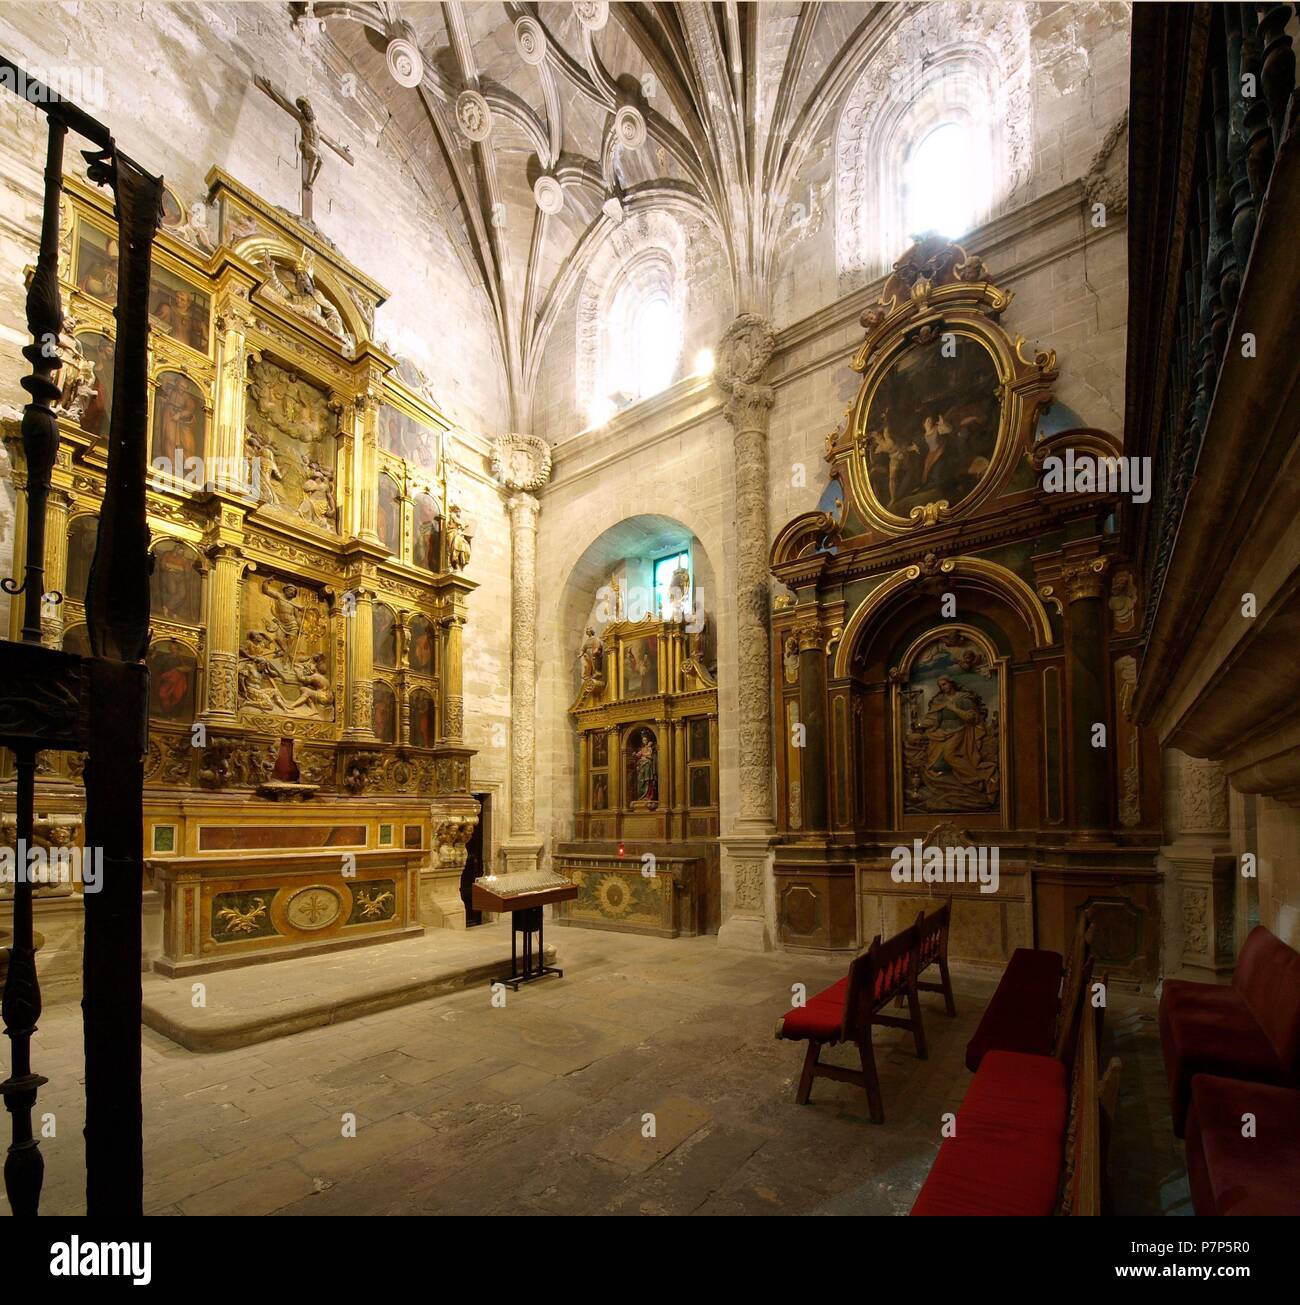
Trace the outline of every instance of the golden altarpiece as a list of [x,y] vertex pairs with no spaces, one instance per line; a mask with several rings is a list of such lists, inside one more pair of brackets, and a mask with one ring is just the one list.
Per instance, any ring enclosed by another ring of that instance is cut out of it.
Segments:
[[[825,449],[831,477],[818,509],[790,520],[773,541],[771,569],[778,582],[772,641],[778,776],[777,925],[786,946],[845,950],[893,932],[953,896],[952,955],[1000,964],[1021,944],[1064,950],[1081,909],[1093,908],[1098,960],[1113,977],[1143,982],[1158,974],[1161,919],[1156,855],[1161,840],[1159,749],[1128,717],[1138,650],[1135,583],[1114,534],[1114,492],[1082,479],[1058,493],[1053,460],[1117,467],[1118,443],[1053,401],[1056,354],[1032,351],[1000,324],[1013,299],[977,257],[931,236],[907,251],[862,321],[866,336],[851,363],[862,385]],[[996,892],[975,883],[928,883],[895,876],[894,847],[997,850]]]
[[[462,741],[462,643],[471,527],[448,496],[446,422],[418,376],[372,340],[374,313],[387,294],[311,228],[212,169],[208,204],[190,215],[169,191],[155,251],[151,288],[149,517],[153,558],[145,844],[151,901],[162,916],[156,967],[169,975],[418,933],[423,925],[464,924],[458,881],[478,809],[468,790],[471,751]],[[104,482],[114,331],[116,236],[114,214],[99,191],[70,176],[65,180],[60,274],[66,312],[60,447],[49,511],[45,637],[53,645],[87,652],[83,602]],[[64,843],[76,839],[81,810],[80,757],[51,753],[38,788],[39,835]],[[79,903],[67,892],[61,902],[38,900],[38,928],[74,928]],[[6,422],[5,438],[20,486],[23,470],[17,422]]]
[[691,611],[689,574],[684,568],[675,575],[668,602],[642,620],[631,620],[624,588],[616,581],[609,586],[608,621],[586,626],[578,658],[579,693],[570,710],[578,738],[578,791],[574,841],[558,844],[553,864],[579,886],[578,899],[556,904],[555,917],[562,923],[670,937],[702,933],[717,927],[718,743],[717,685],[712,669],[709,616],[702,610]]

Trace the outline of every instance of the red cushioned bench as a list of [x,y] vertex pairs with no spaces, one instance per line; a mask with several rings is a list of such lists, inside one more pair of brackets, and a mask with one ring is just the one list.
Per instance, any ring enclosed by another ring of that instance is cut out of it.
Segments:
[[[1193,1207],[1198,1215],[1300,1215],[1300,1090],[1200,1074],[1193,1076],[1186,1122],[1186,1157]],[[1254,1136],[1243,1136],[1243,1115],[1254,1116]]]
[[[915,925],[883,943],[878,934],[868,949],[853,960],[848,975],[785,1014],[775,1028],[777,1038],[809,1042],[795,1098],[800,1105],[808,1102],[814,1077],[826,1077],[863,1086],[867,1095],[871,1119],[877,1124],[885,1121],[872,1043],[872,1028],[877,1024],[911,1030],[919,1059],[928,1057],[917,988],[943,992],[948,1014],[956,1015],[947,963],[947,942],[951,902],[928,918],[922,911]],[[858,1045],[862,1070],[858,1071],[820,1063],[821,1048],[850,1040]],[[906,1018],[881,1014],[883,1008],[895,1000],[906,1000],[910,1015]],[[931,965],[937,966],[941,977],[937,983],[917,984],[918,976]]]
[[1166,980],[1159,1005],[1159,1027],[1169,1087],[1175,1135],[1183,1138],[1193,1077],[1199,1074],[1300,1088],[1300,955],[1260,925],[1250,932],[1240,954],[1230,987],[1179,980]]
[[[1099,1020],[1090,1016],[1069,1021],[1078,1032],[1070,1048],[1071,1064],[1056,1056],[991,1050],[983,1058],[959,1110],[953,1135],[945,1139],[910,1213],[917,1216],[1094,1214],[1102,1210],[1103,1116],[1111,1117],[1118,1086],[1119,1061],[1112,1061],[1102,1082],[1097,1079]],[[1084,985],[1080,985],[1079,1004],[1084,1009]]]
[[1060,1034],[1063,986],[1069,986],[1075,967],[1082,964],[1087,954],[1090,912],[1080,913],[1069,961],[1053,950],[1018,948],[1013,954],[966,1050],[965,1062],[968,1069],[976,1073],[986,1052],[997,1050],[1049,1056],[1056,1053]]

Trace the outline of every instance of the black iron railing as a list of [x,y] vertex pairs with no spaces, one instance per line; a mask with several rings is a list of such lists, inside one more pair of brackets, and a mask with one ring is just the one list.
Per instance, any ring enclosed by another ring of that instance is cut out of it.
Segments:
[[1125,523],[1128,547],[1143,579],[1144,631],[1149,632],[1158,607],[1205,434],[1225,351],[1238,344],[1232,325],[1255,242],[1258,219],[1282,145],[1291,128],[1296,64],[1289,32],[1292,5],[1217,4],[1135,6],[1130,175],[1130,312],[1126,452],[1152,458],[1152,495],[1148,504],[1129,507]]
[[[48,128],[40,250],[25,304],[31,341],[22,351],[32,370],[21,383],[29,395],[20,430],[28,499],[23,581],[4,580],[5,590],[24,599],[21,641],[0,640],[0,743],[15,754],[18,853],[32,846],[37,754],[49,748],[87,752],[85,844],[103,855],[96,891],[85,891],[83,1010],[85,1036],[87,1205],[90,1214],[126,1214],[142,1212],[142,1128],[140,1086],[140,919],[143,860],[142,831],[149,605],[145,487],[146,459],[148,296],[152,243],[158,220],[163,184],[118,151],[106,127],[1,56],[4,82],[46,115]],[[97,148],[83,152],[91,180],[113,190],[119,227],[119,282],[116,350],[105,496],[85,603],[93,655],[84,658],[42,645],[46,509],[58,447],[59,343],[64,324],[58,276],[58,238],[64,147],[69,130],[86,138]],[[37,1214],[45,1167],[31,1121],[39,1089],[48,1080],[31,1070],[31,1042],[42,1009],[33,941],[33,886],[24,856],[16,856],[12,940],[1,1011],[11,1046],[11,1073],[0,1086],[13,1128],[3,1173],[11,1211],[19,1215]]]

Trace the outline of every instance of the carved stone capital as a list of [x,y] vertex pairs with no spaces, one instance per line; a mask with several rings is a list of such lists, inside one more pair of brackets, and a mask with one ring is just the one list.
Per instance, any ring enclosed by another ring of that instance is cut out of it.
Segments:
[[526,496],[528,492],[540,488],[549,478],[552,466],[552,457],[549,445],[538,437],[529,434],[513,433],[498,438],[492,442],[491,463],[492,475],[504,489],[520,492]]
[[1072,603],[1085,599],[1099,599],[1102,595],[1104,584],[1104,574],[1108,565],[1108,558],[1098,557],[1086,561],[1067,564],[1061,567],[1061,580],[1065,588],[1068,601]]

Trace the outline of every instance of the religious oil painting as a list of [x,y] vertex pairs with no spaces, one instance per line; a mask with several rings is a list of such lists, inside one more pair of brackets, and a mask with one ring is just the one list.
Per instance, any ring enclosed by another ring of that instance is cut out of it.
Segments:
[[99,521],[98,515],[84,514],[73,519],[69,528],[65,593],[68,598],[84,603],[89,579],[90,568],[96,544]]
[[1001,670],[981,641],[954,628],[926,639],[916,652],[900,690],[898,727],[901,758],[903,812],[929,815],[990,812],[999,810],[1001,794]]
[[432,694],[425,690],[415,690],[410,696],[410,739],[413,746],[423,748],[432,748],[436,741],[436,711],[435,700]]
[[604,811],[609,809],[609,780],[607,775],[603,773],[591,775],[591,811]]
[[1000,419],[999,378],[994,358],[983,344],[967,335],[945,334],[931,341],[913,345],[896,358],[881,377],[868,402],[861,446],[871,490],[881,509],[895,516],[908,519],[913,511],[944,502],[954,509],[971,493],[990,468],[996,447]]
[[396,668],[397,661],[396,623],[393,611],[383,603],[376,603],[373,608],[372,625],[373,649],[372,653],[373,661],[376,666],[387,668]]
[[152,645],[147,656],[149,675],[149,710],[151,719],[187,724],[193,721],[198,670],[197,661],[192,651],[177,642],[164,640]]
[[391,476],[381,473],[378,480],[377,507],[378,535],[390,553],[396,556],[401,555],[402,509],[399,485]]
[[434,670],[435,646],[435,634],[432,622],[425,617],[417,615],[410,622],[408,654],[408,665],[410,670],[423,674],[432,675]]
[[707,718],[692,718],[688,723],[689,757],[691,761],[709,760],[709,724]]
[[151,580],[151,610],[154,615],[186,624],[199,624],[201,617],[201,577],[198,555],[184,543],[163,540],[153,550],[154,559]]
[[118,266],[119,250],[116,238],[87,223],[83,223],[79,229],[76,254],[75,283],[81,291],[111,306],[116,304],[118,285]]
[[322,597],[310,589],[287,580],[253,575],[245,580],[243,588],[243,637],[238,666],[238,691],[240,712],[288,717],[308,721],[333,721],[335,712],[335,695],[331,665],[328,609]]
[[277,514],[331,533],[336,530],[335,486],[337,415],[326,392],[303,377],[264,358],[250,365],[245,440],[245,450],[260,505]]
[[374,684],[372,704],[372,732],[382,742],[393,743],[396,738],[396,722],[397,716],[395,695],[391,687],[381,681]]
[[107,438],[111,414],[114,359],[114,343],[110,337],[100,332],[85,332],[76,337],[85,359],[94,366],[94,388],[79,420],[80,429],[98,438]]
[[431,572],[438,572],[440,563],[441,525],[441,513],[435,500],[429,493],[422,493],[416,496],[414,506],[414,564]]
[[378,419],[378,443],[380,448],[420,468],[432,471],[437,470],[439,439],[438,432],[425,425],[406,412],[391,405],[380,407]]
[[625,697],[637,697],[658,692],[657,651],[657,640],[653,637],[628,640],[623,645],[623,688]]
[[209,296],[163,267],[155,266],[151,273],[149,300],[150,326],[201,353],[207,353],[209,344],[209,326],[211,302]]
[[158,379],[154,396],[151,460],[162,465],[170,475],[179,480],[187,479],[193,475],[204,450],[207,420],[202,392],[192,380],[178,372],[163,372]]
[[605,768],[608,763],[608,736],[602,732],[596,732],[591,735],[591,767],[596,768]]
[[659,769],[658,746],[655,734],[649,727],[634,727],[629,733],[627,748],[627,791],[633,805],[654,806],[659,802]]
[[711,773],[709,767],[705,766],[691,767],[689,783],[689,797],[690,805],[696,808],[711,806]]

